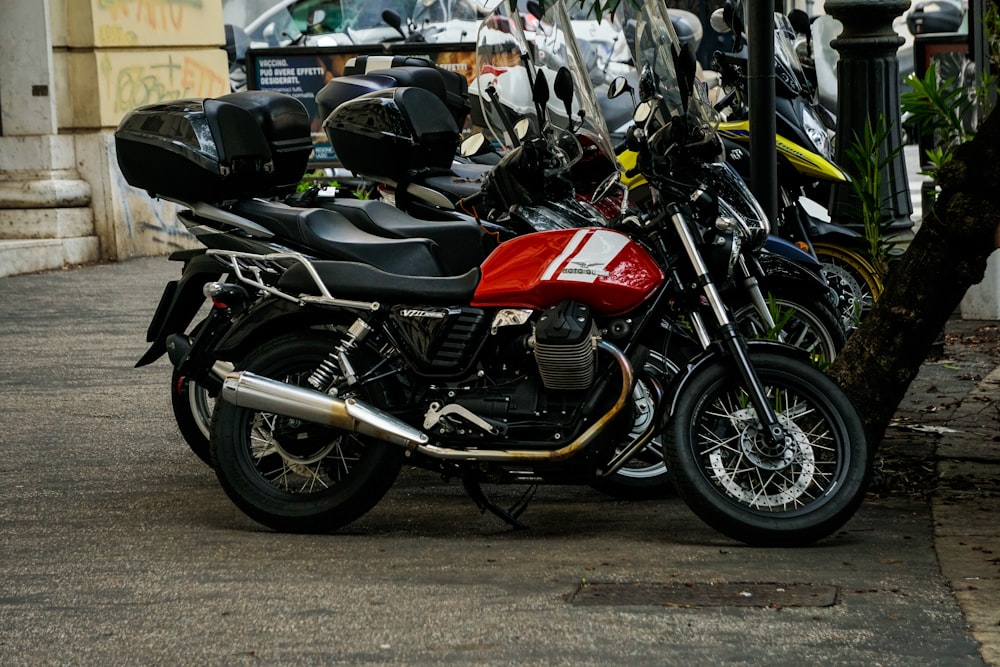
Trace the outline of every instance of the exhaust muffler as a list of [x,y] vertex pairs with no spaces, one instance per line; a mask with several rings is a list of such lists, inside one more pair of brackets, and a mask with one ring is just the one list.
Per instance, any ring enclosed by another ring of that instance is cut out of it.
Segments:
[[[426,444],[429,439],[427,435],[389,414],[354,399],[342,399],[333,397],[318,391],[287,384],[245,371],[227,373],[222,377],[223,385],[219,396],[224,400],[240,407],[264,411],[313,423],[325,425],[373,437],[385,441],[413,448]],[[217,372],[226,370],[224,366],[212,369]]]

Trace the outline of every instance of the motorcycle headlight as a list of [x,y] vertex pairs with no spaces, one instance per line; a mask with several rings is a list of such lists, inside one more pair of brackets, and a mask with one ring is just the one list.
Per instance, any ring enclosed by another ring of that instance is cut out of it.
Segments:
[[815,148],[817,153],[828,160],[832,160],[833,152],[829,135],[825,126],[815,111],[811,107],[805,106],[802,109],[802,121],[803,129]]
[[770,226],[765,213],[744,182],[728,163],[703,164],[700,169],[700,177],[705,184],[705,190],[716,193],[718,204],[718,214],[715,225],[720,230],[731,231],[740,238],[743,247],[753,251],[762,246],[770,230]]

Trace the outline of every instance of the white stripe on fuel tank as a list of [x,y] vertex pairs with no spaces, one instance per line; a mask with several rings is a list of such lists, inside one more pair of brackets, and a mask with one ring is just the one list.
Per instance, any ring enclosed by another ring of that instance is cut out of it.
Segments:
[[575,233],[561,253],[550,263],[541,276],[541,280],[551,280],[555,273],[565,260],[572,255],[572,254],[588,235],[589,231],[584,228]]
[[625,235],[603,230],[599,230],[594,232],[584,245],[573,257],[560,273],[556,280],[572,281],[592,283],[598,278],[607,275],[607,267],[617,256],[629,241]]

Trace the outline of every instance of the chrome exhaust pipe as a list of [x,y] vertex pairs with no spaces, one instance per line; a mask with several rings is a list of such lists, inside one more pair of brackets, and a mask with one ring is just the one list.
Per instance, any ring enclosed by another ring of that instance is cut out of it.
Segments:
[[[263,411],[358,433],[410,448],[425,445],[429,439],[427,435],[393,416],[355,399],[341,399],[313,390],[280,382],[245,371],[228,373],[224,376],[220,398],[239,407]],[[215,372],[223,371],[224,367],[212,367]]]
[[453,461],[483,461],[527,463],[556,462],[568,459],[588,446],[630,403],[635,379],[630,361],[622,351],[606,341],[598,340],[598,348],[612,355],[621,370],[622,380],[617,400],[608,412],[600,416],[573,441],[556,450],[505,450],[448,448],[430,444],[427,435],[393,416],[354,399],[339,399],[317,391],[283,383],[245,371],[233,372],[231,363],[220,361],[213,364],[212,371],[223,380],[220,398],[241,407],[258,410],[351,431],[403,446],[438,459]]

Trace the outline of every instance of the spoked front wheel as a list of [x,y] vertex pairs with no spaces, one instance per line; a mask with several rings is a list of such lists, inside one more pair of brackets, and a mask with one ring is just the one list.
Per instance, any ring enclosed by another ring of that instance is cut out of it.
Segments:
[[754,546],[802,546],[830,535],[850,518],[863,500],[872,471],[872,458],[859,417],[853,405],[831,379],[807,363],[776,352],[754,351],[750,356],[785,435],[783,446],[775,448],[752,406],[739,375],[731,364],[720,362],[702,367],[682,388],[670,427],[666,457],[680,495],[699,517],[722,534]]

